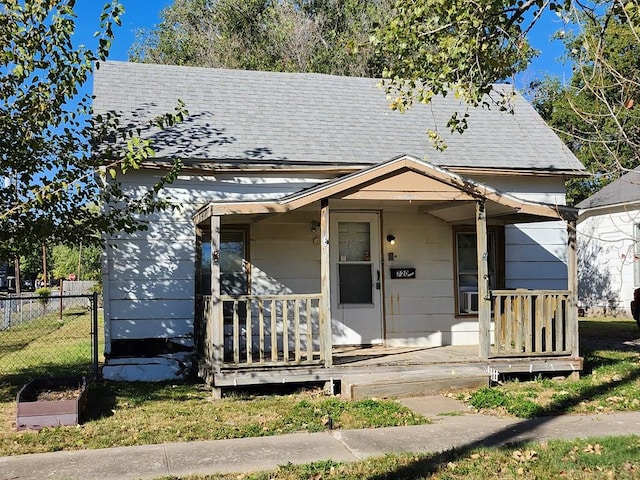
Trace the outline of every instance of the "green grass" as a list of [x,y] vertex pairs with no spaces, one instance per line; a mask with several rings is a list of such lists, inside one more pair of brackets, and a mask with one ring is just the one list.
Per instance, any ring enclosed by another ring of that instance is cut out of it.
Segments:
[[531,381],[509,381],[500,386],[492,388],[482,388],[471,393],[464,397],[470,404],[480,410],[504,413],[523,418],[530,418],[543,415],[571,413],[585,413],[623,411],[640,411],[640,330],[633,320],[607,319],[589,319],[580,321],[581,353],[584,358],[584,372],[578,381],[558,381],[540,376]]
[[[0,334],[0,455],[7,455],[88,448],[97,448],[181,441],[204,440],[273,435],[298,431],[314,432],[335,428],[348,429],[423,424],[428,420],[393,401],[366,400],[351,402],[325,396],[320,390],[296,391],[286,394],[262,394],[256,390],[245,394],[236,393],[218,401],[213,401],[210,390],[198,383],[134,383],[102,382],[89,385],[88,419],[81,426],[50,428],[37,432],[15,432],[15,396],[25,382],[37,377],[76,375],[84,370],[90,349],[90,319],[87,311],[72,311],[65,314],[62,322],[50,315]],[[277,392],[287,391],[278,385]]]
[[[129,383],[107,382],[90,385],[88,419],[82,426],[52,428],[38,432],[15,432],[15,396],[27,375],[71,373],[79,366],[80,358],[76,353],[80,336],[88,342],[88,333],[82,330],[87,323],[88,314],[70,314],[56,329],[41,329],[39,334],[33,334],[35,324],[19,332],[20,339],[6,346],[2,360],[24,353],[22,366],[0,377],[0,455],[183,441],[262,436],[301,431],[314,432],[334,428],[347,429],[422,424],[428,421],[394,401],[366,400],[352,402],[325,396],[320,390],[294,391],[287,393],[260,392],[236,393],[218,401],[213,401],[209,390],[199,383]],[[467,399],[478,409],[528,418],[546,414],[640,410],[640,348],[632,343],[640,337],[640,332],[634,322],[604,319],[581,321],[582,353],[585,358],[585,376],[576,382],[550,380],[540,377],[530,381],[513,381],[492,389],[480,389],[467,395]],[[62,364],[44,362],[31,354],[53,344],[71,360]],[[69,341],[58,342],[57,338],[64,329],[70,329]]]
[[[611,479],[635,479],[640,477],[640,438],[636,436],[582,440],[576,441],[553,441],[541,444],[532,443],[504,448],[487,448],[463,450],[451,450],[436,454],[392,454],[352,463],[341,463],[325,461],[302,465],[282,465],[277,470],[240,475],[236,474],[179,477],[183,480],[277,480],[312,479],[316,480],[403,479],[419,480],[424,479],[457,480],[522,479],[553,480],[560,478],[572,480]],[[177,477],[163,477],[168,480],[176,480]]]
[[[8,388],[14,387],[34,378],[44,377],[86,374],[91,364],[91,319],[86,309],[77,308],[65,311],[61,322],[58,313],[44,315],[37,319],[14,326],[7,330],[0,332],[0,400],[4,399]],[[98,335],[103,345],[103,335],[101,330]]]
[[90,405],[90,419],[81,426],[49,428],[38,432],[15,432],[10,417],[15,411],[13,402],[6,402],[0,406],[0,410],[5,416],[5,427],[0,433],[0,455],[7,455],[88,448],[100,448],[169,442],[222,439],[274,435],[293,432],[314,432],[326,430],[330,427],[344,429],[423,424],[427,421],[394,401],[363,400],[350,402],[326,396],[319,390],[301,391],[285,394],[230,396],[213,402],[210,392],[201,385],[189,383],[178,384],[125,383],[109,382],[91,385],[89,393]]

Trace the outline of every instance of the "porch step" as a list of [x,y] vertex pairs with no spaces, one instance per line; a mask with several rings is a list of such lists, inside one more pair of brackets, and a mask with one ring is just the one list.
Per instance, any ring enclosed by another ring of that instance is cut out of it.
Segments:
[[343,376],[341,382],[341,396],[346,399],[379,398],[391,397],[396,398],[422,395],[426,395],[477,388],[489,384],[489,374],[486,369],[480,366],[448,365],[439,365],[423,369],[400,372],[375,372],[364,374],[356,374]]

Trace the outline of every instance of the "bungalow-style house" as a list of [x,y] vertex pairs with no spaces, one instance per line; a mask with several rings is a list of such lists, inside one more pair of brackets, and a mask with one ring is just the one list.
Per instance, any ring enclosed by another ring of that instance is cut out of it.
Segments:
[[579,298],[595,313],[611,315],[631,315],[630,306],[634,296],[634,290],[640,287],[640,166],[606,186],[577,205],[579,209],[578,226]]
[[576,372],[583,366],[578,351],[576,306],[575,210],[565,207],[565,179],[585,173],[581,164],[519,94],[513,98],[514,114],[481,108],[469,111],[469,129],[462,135],[440,130],[448,147],[441,152],[430,145],[427,130],[443,126],[453,110],[463,108],[454,98],[436,98],[431,105],[418,104],[403,114],[391,110],[377,80],[314,74],[281,73],[106,62],[94,73],[95,114],[112,111],[138,122],[172,110],[180,98],[190,112],[185,121],[163,132],[149,132],[158,155],[146,167],[121,177],[128,192],[139,192],[152,185],[166,158],[181,157],[185,166],[178,179],[163,192],[181,208],[148,216],[148,231],[108,237],[104,267],[105,347],[105,379],[158,380],[185,376],[194,366],[215,388],[254,383],[321,380],[344,381],[339,356],[351,351],[351,375],[357,358],[387,358],[388,353],[404,353],[403,362],[385,362],[396,371],[422,362],[420,354],[448,350],[448,364],[475,364],[494,372]]

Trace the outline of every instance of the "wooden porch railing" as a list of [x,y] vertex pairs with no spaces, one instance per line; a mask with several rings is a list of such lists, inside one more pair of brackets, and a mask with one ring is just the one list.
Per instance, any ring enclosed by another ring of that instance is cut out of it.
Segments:
[[[323,327],[325,320],[320,308],[322,294],[293,294],[289,295],[255,295],[221,296],[218,308],[214,308],[211,297],[203,297],[203,326],[206,331],[199,335],[206,346],[200,349],[201,354],[221,368],[284,366],[323,364],[327,355],[325,335]],[[217,347],[221,353],[216,361],[215,352]]]
[[212,296],[197,295],[196,300],[196,326],[195,331],[197,355],[208,363],[212,361],[214,356],[213,349],[213,334],[211,312],[213,311],[212,306]]
[[577,335],[577,326],[575,306],[571,304],[571,296],[569,291],[534,290],[493,290],[491,294],[494,325],[494,339],[490,349],[489,357],[553,355],[565,355],[578,354],[575,350]]

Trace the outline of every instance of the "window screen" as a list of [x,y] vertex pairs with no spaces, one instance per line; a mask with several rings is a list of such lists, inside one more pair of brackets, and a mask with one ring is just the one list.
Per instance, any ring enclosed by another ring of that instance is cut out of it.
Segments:
[[339,302],[342,304],[369,304],[373,303],[372,292],[372,275],[371,264],[368,263],[360,264],[339,264]]

